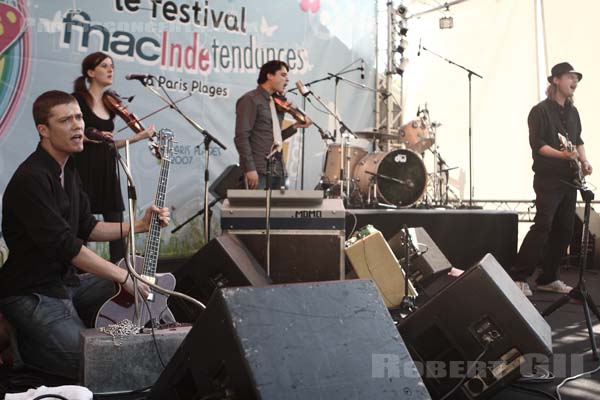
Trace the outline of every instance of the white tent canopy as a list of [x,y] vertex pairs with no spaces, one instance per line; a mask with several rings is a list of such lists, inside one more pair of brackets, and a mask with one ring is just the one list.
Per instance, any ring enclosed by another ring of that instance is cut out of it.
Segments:
[[[439,18],[443,16],[442,10],[429,13],[408,20],[410,46],[404,53],[410,60],[403,77],[404,123],[414,119],[418,106],[427,103],[432,120],[442,122],[437,138],[441,154],[450,166],[460,167],[450,173],[452,179],[464,200],[469,197],[468,182],[468,73],[425,50],[417,57],[419,40],[426,48],[482,75],[484,79],[472,78],[473,119],[472,132],[475,199],[532,199],[534,195],[532,187],[531,152],[528,142],[527,116],[532,106],[541,101],[550,67],[559,62],[568,61],[585,76],[575,95],[575,101],[582,118],[584,140],[589,158],[594,166],[595,155],[600,149],[600,141],[594,136],[594,87],[600,84],[594,75],[596,52],[591,51],[593,32],[600,29],[594,20],[600,8],[600,2],[581,0],[570,1],[567,7],[564,1],[554,0],[469,0],[450,7],[450,14],[455,21],[452,29],[439,30]],[[403,3],[413,15],[440,5],[438,1],[411,1]],[[593,185],[599,179],[593,175],[587,181]]]

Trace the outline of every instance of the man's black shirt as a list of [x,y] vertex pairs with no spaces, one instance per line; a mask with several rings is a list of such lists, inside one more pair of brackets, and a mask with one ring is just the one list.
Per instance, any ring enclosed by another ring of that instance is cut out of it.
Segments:
[[568,160],[544,156],[538,153],[539,149],[544,145],[548,145],[558,150],[562,150],[560,144],[558,133],[562,134],[568,138],[574,146],[585,144],[581,138],[581,122],[577,109],[571,104],[567,102],[564,107],[560,105],[555,101],[548,98],[534,106],[530,112],[528,119],[530,145],[532,149],[533,163],[532,169],[537,175],[569,180],[573,178],[573,173]]
[[9,256],[5,264],[0,270],[0,298],[37,293],[53,297],[66,298],[65,277],[72,276],[74,269],[70,262],[80,251],[82,246],[98,222],[90,213],[88,198],[81,188],[81,182],[69,159],[64,168],[64,190],[60,180],[61,167],[39,144],[37,149],[19,166],[7,186],[3,198],[2,221],[2,231],[9,250]]

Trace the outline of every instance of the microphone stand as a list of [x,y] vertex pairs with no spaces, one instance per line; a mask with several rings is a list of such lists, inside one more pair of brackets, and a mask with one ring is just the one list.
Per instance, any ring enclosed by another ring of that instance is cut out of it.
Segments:
[[473,208],[474,186],[473,178],[472,149],[472,76],[474,75],[483,80],[483,77],[470,69],[454,62],[430,50],[422,45],[422,49],[451,64],[467,72],[468,76],[468,115],[469,119],[468,124],[469,161],[469,207]]
[[[336,124],[334,129],[333,136],[323,132],[313,121],[313,124],[318,128],[322,138],[325,140],[329,139],[335,142],[337,137],[338,123],[339,119],[337,116],[337,104],[338,86],[339,80],[343,79],[340,75],[356,71],[363,71],[363,67],[358,67],[351,69],[342,71],[336,74],[328,73],[328,76],[314,80],[304,84],[304,85],[310,89],[310,86],[323,81],[327,81],[336,78],[335,84],[334,103],[334,111],[332,112],[328,107],[324,106],[327,110],[329,114],[334,116]],[[304,150],[304,129],[303,127],[302,140],[302,167],[301,171],[302,181],[302,187],[303,189],[304,177],[305,153]],[[343,181],[345,180],[344,171],[344,157],[340,157],[341,164],[340,173],[340,183],[341,181],[340,193],[343,197]],[[359,83],[348,80],[346,80],[366,89],[373,90]],[[306,100],[310,101],[304,94],[303,109],[306,109]],[[295,93],[298,88],[292,88],[286,92],[289,93]],[[344,144],[342,139],[340,151],[344,155]],[[345,128],[339,129],[342,134],[347,127],[344,125]],[[349,197],[349,188],[347,196]],[[348,156],[348,162],[349,164],[349,154]],[[356,136],[352,133],[355,138]]]
[[127,250],[124,259],[128,272],[132,277],[134,291],[134,321],[132,321],[134,325],[141,329],[141,313],[138,288],[138,280],[133,278],[136,274],[135,267],[136,256],[135,243],[135,213],[137,197],[134,181],[129,167],[130,163],[129,140],[126,140],[125,145],[126,161],[121,157],[117,150],[117,159],[121,166],[127,178],[128,206],[128,215],[130,223],[127,245]]
[[270,277],[271,271],[270,267],[271,267],[270,259],[271,254],[270,247],[270,218],[271,208],[272,186],[273,166],[274,158],[279,151],[276,146],[265,158],[267,163],[267,179],[265,191],[266,198],[265,223],[266,245],[266,271],[268,276]]
[[600,312],[586,287],[584,272],[587,265],[587,260],[589,236],[589,221],[591,209],[591,203],[594,198],[594,194],[584,183],[577,185],[564,181],[562,182],[579,190],[585,203],[582,237],[580,248],[579,267],[579,279],[577,285],[568,293],[564,295],[549,306],[541,313],[544,317],[548,316],[558,309],[568,303],[571,299],[581,301],[583,309],[592,351],[593,359],[597,361],[599,357],[592,324],[591,315],[592,311],[600,321]]
[[[315,99],[330,115],[334,117],[335,121],[340,125],[340,132],[342,139],[341,154],[344,154],[344,141],[345,137],[344,133],[348,132],[351,137],[356,138],[356,135],[352,131],[339,117],[336,112],[332,111],[321,99],[320,97],[313,92],[309,90],[306,94],[302,94],[310,103],[311,99],[307,96],[312,95]],[[343,163],[344,161],[342,156],[341,164],[342,163],[340,178],[340,193],[343,197],[344,189],[344,178],[345,180],[344,171]],[[346,200],[348,201],[350,196],[349,189],[350,185],[348,184],[346,196]],[[349,157],[345,157],[347,158],[347,162],[349,165]]]
[[410,252],[412,247],[414,247],[411,240],[409,230],[405,223],[402,228],[404,232],[404,243],[405,253],[404,261],[405,259],[404,268],[404,294],[403,298],[399,307],[402,313],[408,314],[416,309],[415,302],[415,298],[409,294],[409,287],[410,283],[409,279],[410,273],[410,259],[411,257]]
[[205,245],[209,242],[210,238],[209,219],[209,204],[208,199],[209,189],[209,147],[211,142],[215,143],[225,151],[227,147],[212,135],[205,129],[181,110],[172,100],[167,92],[163,89],[165,96],[163,96],[159,93],[145,81],[140,81],[144,86],[174,110],[190,124],[190,125],[204,136],[205,160],[204,183],[204,233]]
[[[205,210],[204,206],[203,208],[186,220],[172,230],[171,233],[174,234],[197,217],[204,214]],[[212,207],[217,203],[223,199],[220,198],[215,198],[214,200],[210,202],[208,206],[209,210],[209,220],[212,215]]]

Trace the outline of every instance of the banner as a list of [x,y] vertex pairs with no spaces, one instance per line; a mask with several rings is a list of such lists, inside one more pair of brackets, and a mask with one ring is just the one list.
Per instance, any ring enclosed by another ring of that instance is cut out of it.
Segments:
[[[310,87],[353,129],[362,130],[374,125],[374,96],[372,91],[360,89],[348,81],[332,79],[330,75],[348,69],[355,70],[342,76],[373,88],[375,81],[375,66],[376,11],[375,2],[360,0],[284,0],[266,3],[258,0],[208,0],[186,1],[149,0],[59,0],[49,1],[0,0],[0,163],[0,193],[4,190],[15,169],[36,147],[38,137],[31,115],[31,106],[37,96],[47,90],[73,91],[73,80],[81,75],[81,61],[86,55],[101,50],[113,58],[115,69],[112,89],[124,97],[134,96],[128,108],[140,118],[166,105],[139,82],[125,80],[126,74],[151,74],[156,76],[153,87],[162,94],[166,92],[184,112],[225,145],[225,150],[213,143],[209,147],[209,169],[211,182],[229,165],[239,162],[234,144],[235,102],[244,93],[255,88],[259,68],[266,60],[279,59],[289,63],[290,87],[297,79],[305,82],[326,78]],[[172,161],[166,203],[170,205],[174,227],[203,207],[205,158],[202,134],[177,113],[168,108],[144,119],[143,124],[155,124],[157,129],[169,128],[176,134],[177,152]],[[302,174],[305,189],[312,189],[319,182],[326,146],[316,129],[312,127],[291,139],[288,161],[291,188],[300,189]],[[143,142],[131,146],[131,164],[138,195],[138,214],[152,202],[157,185],[159,165]],[[202,219],[198,218],[176,234],[170,234],[170,229],[163,230],[162,254],[190,253],[202,245]],[[334,119],[308,103],[305,110],[319,125],[331,131],[335,128]],[[212,219],[213,235],[219,230],[218,208]],[[289,93],[287,98],[302,106],[302,97]],[[131,135],[131,130],[117,134],[117,138]],[[115,120],[117,130],[125,126],[121,120]],[[364,61],[364,79],[358,69]],[[304,168],[301,161],[304,152]]]

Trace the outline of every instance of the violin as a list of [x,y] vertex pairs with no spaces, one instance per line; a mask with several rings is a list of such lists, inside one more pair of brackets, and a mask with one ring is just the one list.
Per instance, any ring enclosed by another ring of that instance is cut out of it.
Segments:
[[[281,112],[288,113],[299,123],[303,125],[307,123],[307,115],[303,110],[296,106],[290,101],[281,93],[276,92],[272,95],[276,108]],[[335,141],[335,138],[327,131],[322,128],[313,121],[311,121],[312,125],[317,128],[323,140],[330,140]]]
[[272,97],[276,107],[280,112],[289,113],[298,123],[303,124],[307,122],[305,113],[301,109],[297,107],[282,94],[278,92],[275,92]]
[[[123,103],[120,95],[113,91],[108,90],[103,93],[102,102],[107,109],[117,115],[126,123],[126,127],[119,130],[119,132],[128,127],[132,129],[137,134],[138,134],[146,130],[138,118],[131,112],[127,108]],[[151,152],[156,158],[161,159],[160,155],[157,149],[157,143],[154,142],[152,137],[149,137],[149,148]]]
[[122,101],[122,97],[113,91],[105,91],[102,97],[102,101],[105,107],[110,111],[117,115],[125,121],[126,125],[132,129],[136,134],[140,133],[145,130],[141,123],[135,115],[129,111]]

